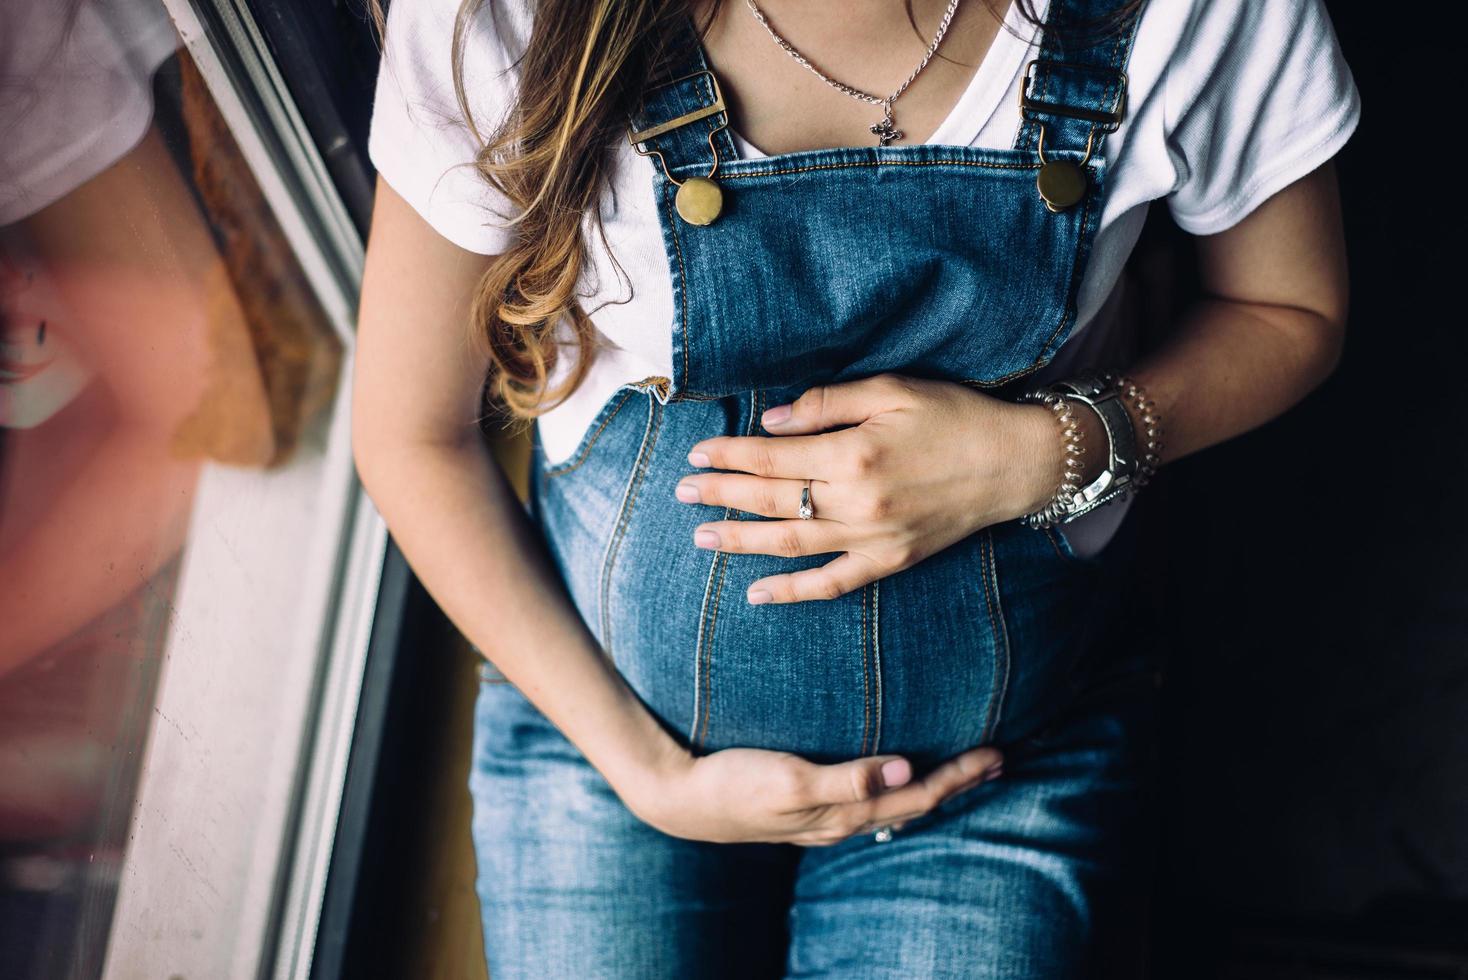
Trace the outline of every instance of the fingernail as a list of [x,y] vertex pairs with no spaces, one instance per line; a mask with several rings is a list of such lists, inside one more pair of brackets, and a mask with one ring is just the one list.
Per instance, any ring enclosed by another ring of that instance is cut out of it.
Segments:
[[889,788],[905,784],[911,778],[911,769],[907,760],[900,758],[891,760],[882,765],[880,770],[884,786]]
[[786,421],[791,417],[792,411],[792,406],[788,404],[771,407],[762,414],[762,424],[767,426],[772,425],[777,425]]
[[764,604],[772,601],[773,597],[771,593],[765,590],[752,590],[747,593],[747,599],[750,604]]
[[700,497],[698,489],[696,485],[689,483],[679,483],[675,489],[675,494],[678,500],[683,502],[694,503],[699,502]]
[[710,466],[710,460],[707,454],[702,452],[690,452],[687,458],[691,466],[703,468]]
[[1003,766],[997,766],[987,771],[981,781],[986,782],[999,778],[1003,773]]
[[700,530],[695,533],[694,539],[696,546],[703,548],[718,548],[720,543],[719,535],[715,532],[710,530]]

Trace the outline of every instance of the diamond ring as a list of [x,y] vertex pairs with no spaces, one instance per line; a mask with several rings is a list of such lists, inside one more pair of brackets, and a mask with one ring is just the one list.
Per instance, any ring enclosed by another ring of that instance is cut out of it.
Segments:
[[882,843],[891,841],[893,836],[893,831],[891,825],[885,825],[876,829],[874,833],[874,841]]
[[801,501],[798,512],[799,519],[808,520],[813,519],[814,514],[810,490],[811,484],[811,480],[806,480],[801,492]]

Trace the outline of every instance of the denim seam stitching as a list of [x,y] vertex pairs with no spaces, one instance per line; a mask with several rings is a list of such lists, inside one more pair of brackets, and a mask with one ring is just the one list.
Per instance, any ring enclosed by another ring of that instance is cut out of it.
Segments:
[[1037,359],[1036,364],[1048,363],[1055,356],[1053,351],[1049,358],[1045,358],[1045,353],[1057,337],[1073,323],[1078,313],[1078,298],[1079,278],[1083,272],[1083,264],[1090,251],[1090,240],[1095,230],[1092,225],[1096,200],[1101,194],[1095,188],[1094,168],[1088,167],[1091,172],[1092,190],[1086,197],[1086,202],[1077,232],[1064,310],[1061,321],[1047,338],[1041,348],[1040,355],[1044,360]]
[[891,160],[853,161],[741,172],[731,172],[720,175],[723,180],[730,181],[755,177],[791,174],[822,170],[910,166],[930,166],[949,165],[997,170],[1038,170],[1041,166],[1040,162],[1011,164],[943,158],[931,160]]
[[867,604],[870,593],[870,586],[863,586],[861,591],[859,656],[861,661],[864,699],[864,716],[862,737],[857,756],[865,755],[867,751],[867,743],[871,722],[871,705],[870,682],[868,664],[867,623]]
[[657,440],[659,418],[656,399],[647,391],[649,406],[648,421],[619,510],[617,521],[603,557],[600,577],[599,612],[602,629],[602,647],[607,657],[615,663],[612,648],[611,626],[608,599],[613,568],[639,490],[647,471],[652,449]]
[[[710,616],[705,628],[703,648],[704,652],[703,671],[704,698],[701,725],[696,744],[702,746],[707,744],[708,733],[710,725],[712,692],[711,681],[712,647],[716,622],[723,592],[723,586],[729,561],[729,552],[720,552],[716,561],[718,569],[717,583],[713,588]],[[726,519],[732,509],[726,509]]]
[[692,723],[688,736],[690,743],[696,746],[698,742],[701,713],[708,699],[703,690],[703,683],[705,674],[703,662],[704,653],[707,647],[707,616],[714,594],[714,590],[717,574],[721,567],[723,553],[715,553],[709,567],[703,599],[700,607],[699,618],[700,626],[695,648]]
[[992,528],[986,528],[981,548],[984,556],[983,561],[984,594],[994,638],[994,663],[992,684],[994,688],[980,740],[983,744],[990,741],[1001,717],[1003,704],[1007,694],[1010,663],[1009,641],[999,594]]
[[602,433],[625,404],[636,389],[628,389],[622,398],[600,424],[587,442],[573,458],[561,464],[549,468],[543,471],[545,476],[549,478],[560,476],[575,470],[587,461],[591,450],[599,439]]
[[[695,701],[694,728],[689,740],[698,746],[706,745],[710,725],[712,693],[711,677],[713,640],[730,556],[729,552],[719,551],[710,572],[709,585],[706,589],[702,614],[708,616],[699,633],[699,651],[702,657],[696,656],[696,662],[701,666],[703,695],[701,720],[697,711],[699,701]],[[762,389],[756,389],[751,392],[749,421],[746,425],[746,434],[755,429],[755,420],[759,417],[764,393]],[[726,505],[722,520],[729,520],[737,509]],[[695,684],[697,694],[698,677]]]
[[875,727],[871,750],[874,755],[879,751],[880,743],[882,712],[882,679],[880,655],[880,642],[879,615],[880,595],[879,590],[880,580],[872,582],[872,606],[873,610],[872,625],[872,647],[873,669],[875,680]]
[[666,220],[674,243],[678,267],[680,290],[681,308],[680,326],[682,337],[683,385],[689,385],[688,289],[687,275],[671,198],[669,191],[670,184],[665,183],[663,190],[664,206],[667,216]]
[[1064,552],[1056,538],[1053,528],[1047,527],[1040,528],[1049,541],[1058,556],[1064,560],[1071,560]]

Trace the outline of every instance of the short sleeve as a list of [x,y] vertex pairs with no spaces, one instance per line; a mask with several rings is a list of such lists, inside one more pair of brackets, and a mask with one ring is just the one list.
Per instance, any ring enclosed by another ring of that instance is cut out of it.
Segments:
[[156,71],[176,50],[179,40],[164,6],[155,0],[61,3],[52,0],[3,0],[0,4],[0,39],[25,37],[25,44],[0,44],[0,184],[0,226],[19,221],[61,199],[132,151],[146,134],[154,114],[152,80]]
[[1178,178],[1167,204],[1177,224],[1194,235],[1216,234],[1239,222],[1266,199],[1329,160],[1350,137],[1360,118],[1360,97],[1322,0],[1198,0],[1192,19],[1167,70],[1165,97],[1169,151]]
[[[369,158],[381,177],[445,238],[468,250],[491,256],[506,251],[515,237],[507,222],[518,210],[473,167],[479,145],[460,107],[452,79],[452,48],[459,0],[393,0],[387,11],[382,58],[376,83],[368,144]],[[514,97],[515,68],[524,35],[525,9],[517,3],[481,3],[468,28],[463,49],[463,84],[475,128],[486,137],[503,119]]]

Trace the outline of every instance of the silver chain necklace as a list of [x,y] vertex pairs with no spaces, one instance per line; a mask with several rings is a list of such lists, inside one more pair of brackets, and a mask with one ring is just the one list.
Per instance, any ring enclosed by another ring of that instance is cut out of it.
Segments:
[[894,128],[892,104],[906,89],[928,63],[940,44],[960,0],[951,0],[941,21],[936,34],[921,61],[905,81],[890,95],[885,98],[875,96],[830,78],[814,66],[787,41],[774,30],[754,0],[746,0],[748,6],[775,42],[798,62],[834,88],[860,101],[883,106],[883,120],[869,127],[869,131],[878,137],[879,145],[883,146],[904,136],[903,132]]

